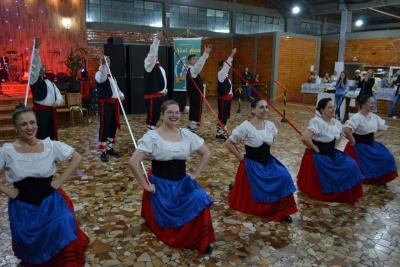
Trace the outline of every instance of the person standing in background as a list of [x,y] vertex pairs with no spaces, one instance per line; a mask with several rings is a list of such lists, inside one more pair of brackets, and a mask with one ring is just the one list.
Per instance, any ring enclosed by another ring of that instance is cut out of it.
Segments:
[[243,79],[244,77],[244,81],[242,81],[243,91],[245,92],[248,101],[252,101],[252,91],[250,87],[249,88],[249,83],[251,83],[252,77],[251,72],[250,74],[249,69],[246,65],[244,72],[242,74]]

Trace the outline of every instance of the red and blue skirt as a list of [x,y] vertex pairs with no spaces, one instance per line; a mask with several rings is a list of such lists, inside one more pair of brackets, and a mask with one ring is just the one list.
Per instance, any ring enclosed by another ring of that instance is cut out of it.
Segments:
[[200,253],[205,253],[209,245],[215,241],[215,235],[211,219],[210,208],[213,202],[207,194],[198,184],[194,179],[187,175],[178,180],[170,180],[153,175],[148,178],[155,186],[156,190],[154,194],[144,191],[143,196],[141,214],[150,230],[154,232],[158,239],[167,244],[173,247],[183,249],[192,249],[196,250]]
[[295,188],[290,175],[286,168],[274,157],[270,156],[267,163],[261,163],[247,158],[241,161],[238,168],[233,188],[229,193],[228,199],[230,208],[246,213],[263,217],[269,221],[280,221],[297,211],[297,206],[293,195]]
[[335,149],[333,155],[331,156],[313,152],[309,149],[306,149],[302,159],[300,168],[297,179],[297,183],[299,190],[306,194],[310,198],[323,201],[334,202],[354,203],[359,198],[363,196],[362,186],[363,176],[359,170],[354,160],[339,150]]
[[87,235],[82,231],[76,218],[73,205],[70,199],[62,189],[54,191],[40,202],[34,205],[17,199],[10,199],[8,207],[13,248],[15,254],[21,261],[21,266],[52,267],[83,267],[85,264],[85,256],[84,254],[89,242]]
[[365,177],[364,184],[373,185],[384,185],[398,177],[397,169],[396,165],[395,160],[391,152],[382,144],[374,140],[371,144],[361,143],[356,143],[354,147],[348,142],[346,146],[344,152],[354,159],[357,163],[362,173]]

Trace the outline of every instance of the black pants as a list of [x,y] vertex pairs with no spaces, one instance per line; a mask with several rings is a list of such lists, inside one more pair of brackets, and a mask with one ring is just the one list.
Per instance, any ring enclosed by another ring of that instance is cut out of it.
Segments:
[[108,137],[109,138],[115,138],[117,129],[116,112],[117,106],[114,104],[105,102],[102,110],[100,105],[100,122],[99,141],[102,142],[106,142]]
[[[189,103],[190,107],[189,112],[189,121],[201,122],[201,118],[203,105],[203,98],[195,87],[193,90],[188,88],[187,92],[189,99]],[[204,96],[204,88],[202,92]]]
[[54,120],[54,115],[53,111],[43,110],[35,110],[35,112],[37,120],[37,124],[38,128],[36,136],[39,139],[44,139],[48,137],[52,140],[57,140],[57,134],[55,129]]
[[147,112],[147,116],[146,123],[147,125],[156,126],[157,123],[160,118],[160,110],[162,103],[168,98],[165,96],[162,96],[158,97],[153,97],[146,99],[145,100],[145,104]]
[[231,103],[232,100],[218,98],[218,118],[224,126],[225,126],[227,122],[230,117]]

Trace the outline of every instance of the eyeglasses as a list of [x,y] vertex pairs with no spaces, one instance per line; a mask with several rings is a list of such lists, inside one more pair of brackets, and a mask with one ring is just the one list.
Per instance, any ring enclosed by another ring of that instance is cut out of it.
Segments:
[[264,105],[266,106],[260,106],[257,108],[264,109],[268,109],[268,105]]
[[174,116],[172,115],[179,116],[181,115],[181,112],[177,111],[176,112],[172,111],[165,111],[165,114],[169,116]]

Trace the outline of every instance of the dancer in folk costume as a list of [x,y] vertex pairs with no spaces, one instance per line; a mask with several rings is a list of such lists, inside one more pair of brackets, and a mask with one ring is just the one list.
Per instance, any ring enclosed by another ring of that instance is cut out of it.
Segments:
[[[81,160],[81,156],[70,146],[58,141],[53,141],[48,138],[41,140],[36,138],[37,127],[35,114],[32,110],[24,106],[19,106],[13,114],[13,122],[18,134],[17,140],[12,143],[6,143],[0,149],[0,168],[5,170],[6,180],[14,186],[6,186],[0,183],[0,191],[9,196],[8,209],[14,254],[22,261],[21,266],[62,267],[83,267],[85,263],[84,253],[88,245],[89,240],[85,233],[81,230],[75,216],[73,204],[68,196],[61,188],[62,184],[72,175],[77,168]],[[56,169],[55,162],[71,160],[69,164],[59,178],[55,178]]]
[[160,117],[160,109],[161,105],[167,98],[167,81],[165,69],[160,65],[158,58],[158,50],[160,42],[163,38],[163,32],[158,32],[151,46],[148,54],[144,61],[144,83],[145,83],[144,87],[145,93],[144,98],[147,111],[147,115],[146,124],[148,129],[154,130],[157,123]]
[[100,112],[99,149],[101,153],[100,159],[104,162],[108,162],[108,155],[110,156],[119,157],[119,155],[114,149],[115,139],[117,128],[120,128],[120,109],[118,97],[123,101],[124,99],[124,95],[119,88],[115,80],[110,77],[109,69],[110,63],[109,57],[101,56],[99,70],[96,72],[95,77],[97,92],[100,103]]
[[186,88],[190,107],[189,112],[189,116],[188,129],[195,133],[200,124],[201,120],[203,104],[203,98],[199,91],[204,95],[204,88],[202,79],[200,73],[212,49],[211,45],[205,46],[205,48],[202,56],[198,60],[196,55],[192,54],[188,56],[188,68],[186,76]]
[[[201,253],[210,252],[211,248],[210,244],[215,241],[215,234],[213,228],[209,209],[213,202],[204,190],[197,184],[196,179],[205,167],[209,158],[209,149],[204,145],[204,140],[187,129],[179,128],[180,115],[178,103],[172,100],[166,100],[161,107],[161,126],[154,130],[149,131],[139,140],[137,149],[130,159],[130,165],[132,172],[144,189],[142,204],[142,216],[149,227],[161,241],[173,247],[195,249]],[[186,172],[186,160],[194,151],[201,155],[200,163],[191,174]],[[141,172],[140,162],[149,157],[152,161],[152,170],[149,178],[150,185]]]
[[300,168],[297,179],[298,188],[309,197],[315,199],[324,201],[353,203],[363,195],[362,186],[361,184],[364,178],[354,160],[341,151],[337,150],[336,147],[340,141],[342,133],[342,124],[335,118],[335,107],[331,98],[323,98],[318,102],[316,115],[310,120],[308,128],[303,134],[302,141],[307,147],[302,159]]
[[392,154],[382,143],[375,141],[375,138],[379,138],[384,134],[388,127],[383,119],[373,113],[374,103],[374,97],[367,95],[363,95],[360,99],[360,111],[352,116],[350,118],[345,124],[344,131],[345,135],[349,141],[345,148],[345,152],[349,155],[357,162],[360,169],[365,177],[364,184],[380,185],[384,185],[398,177],[397,169],[395,160]]
[[[230,117],[231,103],[233,96],[232,87],[232,83],[229,77],[229,71],[232,64],[233,58],[236,53],[236,48],[234,48],[231,54],[226,61],[227,62],[221,61],[219,63],[218,80],[217,84],[218,104],[218,118],[225,128],[228,120]],[[219,124],[217,124],[216,137],[218,139],[226,140],[227,138],[224,129],[223,130]]]
[[[270,153],[270,148],[278,132],[273,122],[266,120],[268,112],[268,108],[267,104],[264,100],[256,99],[251,104],[252,118],[243,122],[233,130],[232,134],[225,143],[228,150],[236,156],[240,162],[234,185],[230,191],[229,196],[229,204],[231,208],[246,213],[254,214],[265,218],[269,221],[277,221],[292,222],[290,215],[298,211],[293,194],[296,190],[290,174],[284,165]],[[246,152],[244,156],[239,152],[235,145],[239,141],[244,141]]]
[[49,137],[53,140],[58,140],[58,119],[56,107],[64,104],[64,100],[57,86],[51,81],[45,78],[46,69],[44,64],[41,63],[40,54],[40,39],[35,37],[34,48],[32,55],[32,65],[30,69],[30,85],[33,101],[33,109],[36,114],[38,128],[37,133],[37,138],[42,139]]

